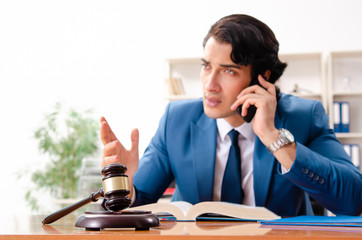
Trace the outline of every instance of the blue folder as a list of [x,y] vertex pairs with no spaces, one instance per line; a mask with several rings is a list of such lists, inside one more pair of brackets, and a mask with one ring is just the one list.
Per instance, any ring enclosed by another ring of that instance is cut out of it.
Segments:
[[336,217],[328,216],[299,216],[295,217],[285,218],[273,220],[264,220],[259,222],[263,225],[296,225],[321,226],[332,226],[355,227],[362,227],[362,216],[334,216]]

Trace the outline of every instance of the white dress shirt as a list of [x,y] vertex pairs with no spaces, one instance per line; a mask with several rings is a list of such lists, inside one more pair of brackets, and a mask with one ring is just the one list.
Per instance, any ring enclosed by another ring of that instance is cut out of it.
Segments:
[[222,119],[217,119],[217,127],[218,131],[217,138],[217,144],[215,166],[213,196],[213,201],[220,201],[221,197],[221,189],[224,173],[226,167],[231,141],[228,132],[233,129],[237,130],[240,134],[239,135],[239,144],[241,155],[241,164],[242,186],[244,194],[243,204],[251,206],[255,206],[255,200],[253,182],[253,154],[254,150],[255,134],[252,127],[252,123],[245,123],[240,126],[235,128],[230,125],[226,120]]
[[[221,197],[221,189],[224,173],[226,167],[231,141],[228,132],[233,129],[237,130],[240,134],[239,135],[239,144],[241,155],[241,163],[242,185],[243,191],[244,193],[243,204],[251,206],[255,206],[255,201],[253,181],[253,160],[254,144],[256,135],[255,134],[252,127],[252,122],[248,123],[245,123],[240,126],[235,128],[230,125],[226,120],[222,119],[216,119],[218,132],[217,137],[217,144],[215,164],[213,198],[214,201],[220,201]],[[282,174],[289,172],[283,166],[282,169]],[[135,194],[132,195],[132,204],[135,200]],[[133,186],[133,192],[135,193],[135,189]]]

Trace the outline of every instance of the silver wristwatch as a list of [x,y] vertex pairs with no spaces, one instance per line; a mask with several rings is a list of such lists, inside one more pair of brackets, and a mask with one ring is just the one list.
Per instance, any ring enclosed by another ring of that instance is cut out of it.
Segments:
[[268,147],[266,148],[272,153],[273,153],[279,149],[283,146],[290,144],[294,142],[294,136],[287,130],[282,128],[280,129],[279,130],[279,138]]

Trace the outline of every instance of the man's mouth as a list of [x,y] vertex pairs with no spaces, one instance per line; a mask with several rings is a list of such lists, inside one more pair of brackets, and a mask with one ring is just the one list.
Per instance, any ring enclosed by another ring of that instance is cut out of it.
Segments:
[[206,105],[209,107],[215,107],[219,105],[220,103],[221,105],[221,100],[219,98],[210,96],[206,96],[204,97]]

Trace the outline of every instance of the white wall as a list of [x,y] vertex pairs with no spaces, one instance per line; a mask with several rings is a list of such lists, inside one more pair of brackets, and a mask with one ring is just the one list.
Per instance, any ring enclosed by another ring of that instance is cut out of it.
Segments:
[[267,23],[274,31],[280,43],[282,52],[303,52],[362,49],[361,16],[362,2],[358,0],[305,0],[301,1],[279,0],[222,0],[184,1],[156,0],[123,1],[65,0],[60,1],[38,0],[15,0],[9,1],[1,0],[0,5],[0,148],[1,169],[0,180],[2,214],[28,212],[23,199],[24,190],[27,184],[26,180],[17,181],[14,176],[16,171],[34,168],[44,163],[47,159],[38,153],[37,146],[33,138],[33,131],[39,126],[44,114],[50,111],[56,101],[79,109],[94,108],[96,117],[106,116],[119,138],[129,146],[129,135],[132,128],[139,127],[141,136],[140,147],[141,154],[147,145],[154,132],[165,106],[164,93],[164,59],[168,57],[199,56],[202,51],[201,44],[204,36],[212,23],[221,17],[233,13],[244,13],[252,15]]

